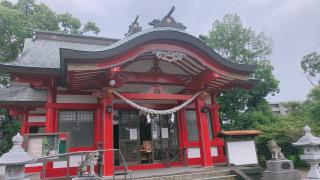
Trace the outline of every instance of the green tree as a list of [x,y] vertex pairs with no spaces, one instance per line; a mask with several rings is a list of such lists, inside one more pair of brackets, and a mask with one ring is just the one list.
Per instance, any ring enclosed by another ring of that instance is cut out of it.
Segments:
[[212,24],[212,28],[207,35],[200,35],[200,39],[226,59],[236,63],[249,64],[257,64],[257,69],[251,77],[260,80],[255,87],[248,91],[241,88],[236,88],[222,93],[218,100],[221,106],[220,115],[226,129],[235,128],[240,129],[251,128],[256,123],[242,124],[238,122],[244,119],[245,115],[259,106],[265,104],[264,98],[269,94],[274,94],[278,92],[278,80],[276,80],[272,73],[273,68],[269,61],[272,50],[272,42],[271,38],[267,37],[265,33],[256,33],[250,28],[244,27],[239,15],[226,14],[222,21],[217,20]]
[[96,25],[94,22],[90,21],[85,24],[81,30],[81,24],[80,20],[74,17],[70,14],[68,13],[64,13],[66,14],[62,14],[58,15],[58,20],[64,32],[69,33],[78,34],[82,34],[91,31],[97,35],[100,31],[100,28],[96,26]]
[[11,140],[14,135],[16,135],[17,131],[18,130],[20,126],[19,122],[15,120],[10,118],[5,110],[1,109],[0,110],[0,156],[4,153],[8,152],[8,151],[12,146],[12,142]]
[[38,4],[33,0],[18,0],[17,4],[14,4],[8,1],[1,1],[0,6],[0,62],[4,62],[16,59],[18,55],[22,52],[24,39],[33,35],[27,28],[43,30],[48,31],[63,31],[67,33],[71,33],[80,34],[88,32],[92,32],[97,34],[101,31],[94,22],[89,21],[82,27],[80,20],[74,17],[70,13],[60,14],[60,15],[51,10],[49,7],[43,4]]
[[[301,62],[301,66],[305,74],[306,72],[307,76],[307,77],[310,83],[314,86],[320,85],[320,76],[319,78],[320,72],[320,54],[319,54],[316,52],[312,52],[304,56]],[[313,81],[316,80],[316,83]]]
[[[43,4],[38,4],[33,0],[18,0],[18,2],[14,4],[8,1],[1,1],[0,4],[0,62],[7,62],[16,59],[21,54],[23,47],[24,39],[32,36],[32,32],[26,29],[29,28],[50,31],[64,31],[68,33],[73,33],[80,34],[88,32],[92,32],[98,34],[100,30],[95,23],[90,21],[85,24],[82,29],[80,20],[67,13],[60,15],[51,10],[49,7]],[[2,109],[0,109],[0,155],[10,149],[12,145],[11,139],[13,135],[15,135],[19,129],[19,122],[9,118],[8,114]],[[0,74],[0,88],[8,83],[8,76],[5,74]]]
[[320,123],[320,84],[312,89],[308,95],[308,97],[304,104],[304,109],[306,113],[307,116],[312,120]]

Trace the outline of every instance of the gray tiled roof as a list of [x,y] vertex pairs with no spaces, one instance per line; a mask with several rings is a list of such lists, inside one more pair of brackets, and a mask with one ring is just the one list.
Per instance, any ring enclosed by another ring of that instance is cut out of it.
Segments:
[[27,102],[45,102],[47,98],[47,91],[45,90],[37,90],[30,87],[29,84],[23,83],[10,83],[12,84],[8,87],[6,87],[0,88],[0,103],[9,102],[22,102],[20,103]]
[[[0,70],[10,72],[12,68],[15,71],[23,72],[26,67],[37,74],[37,71],[41,72],[41,68],[51,72],[54,71],[60,73],[60,68],[65,69],[65,64],[64,59],[83,59],[87,60],[94,59],[103,59],[118,55],[119,54],[124,53],[128,50],[142,43],[159,39],[170,39],[173,41],[179,41],[183,43],[190,43],[198,48],[212,58],[212,60],[228,68],[244,73],[251,73],[256,69],[256,65],[251,65],[237,64],[227,60],[222,57],[197,38],[181,30],[169,27],[158,27],[141,31],[117,41],[115,39],[111,45],[101,45],[86,43],[83,41],[78,41],[83,43],[65,41],[62,39],[58,40],[53,37],[66,37],[73,36],[61,33],[55,33],[47,32],[47,34],[52,34],[51,39],[35,39],[34,41],[31,39],[26,39],[22,55],[17,60],[7,63],[0,64]],[[88,41],[93,38],[79,35],[78,35],[71,38],[85,40],[87,37]]]
[[93,50],[100,49],[104,47],[104,45],[96,45],[80,43],[69,42],[38,39],[34,41],[30,38],[25,39],[24,48],[22,55],[16,60],[8,63],[2,63],[5,65],[21,66],[25,67],[46,68],[51,68],[60,69],[60,55],[59,48],[67,48],[69,49],[93,51]]
[[[25,39],[23,52],[20,57],[15,60],[11,62],[5,63],[1,63],[4,65],[26,67],[41,68],[45,68],[60,69],[60,48],[84,51],[103,51],[114,48],[123,44],[138,36],[154,31],[161,31],[170,29],[180,31],[172,28],[156,28],[154,29],[150,29],[136,33],[121,40],[109,46],[84,43],[80,43],[64,41],[53,40],[43,39],[37,39],[33,41],[32,38]],[[50,32],[46,32],[54,35],[65,36],[73,36],[66,34],[62,33]],[[86,38],[87,36],[78,35],[74,37],[81,37]]]

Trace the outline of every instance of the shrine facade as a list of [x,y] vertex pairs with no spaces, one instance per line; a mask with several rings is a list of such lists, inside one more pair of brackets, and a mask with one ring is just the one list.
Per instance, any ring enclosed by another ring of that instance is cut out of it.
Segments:
[[[122,153],[126,162],[131,170],[162,168],[169,166],[198,165],[206,167],[226,161],[223,148],[224,142],[216,136],[220,131],[219,108],[217,97],[223,92],[236,87],[251,88],[254,83],[249,78],[256,68],[255,65],[236,64],[222,57],[200,40],[185,31],[186,27],[174,20],[170,14],[159,20],[155,20],[150,23],[153,27],[142,31],[136,19],[130,26],[128,31],[123,39],[117,39],[42,31],[34,31],[34,37],[25,39],[24,49],[20,57],[14,61],[0,64],[0,71],[10,74],[11,82],[8,87],[0,89],[0,106],[8,110],[11,116],[21,121],[21,135],[37,133],[68,133],[70,144],[67,151],[71,152],[102,149],[107,150],[103,156],[103,176],[112,176],[115,169],[121,169],[123,165],[118,154],[111,149],[119,149]],[[62,167],[54,161],[46,167],[47,175],[58,176]],[[36,172],[42,169],[37,165],[29,165],[26,172]]]

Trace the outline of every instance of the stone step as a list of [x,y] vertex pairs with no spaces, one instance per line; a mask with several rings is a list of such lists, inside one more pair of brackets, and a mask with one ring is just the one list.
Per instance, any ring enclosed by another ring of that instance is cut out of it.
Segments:
[[196,180],[194,179],[203,180],[235,180],[236,175],[230,175],[228,170],[222,170],[218,171],[206,171],[190,173],[179,174],[165,175],[156,177],[152,177],[136,178],[139,180]]
[[196,179],[194,180],[236,180],[237,178],[237,176],[235,175],[227,175],[225,176],[221,176],[208,178]]
[[225,176],[208,177],[206,178],[199,178],[195,179],[191,177],[175,176],[168,176],[158,177],[146,178],[142,178],[138,180],[236,180],[236,175],[227,175]]

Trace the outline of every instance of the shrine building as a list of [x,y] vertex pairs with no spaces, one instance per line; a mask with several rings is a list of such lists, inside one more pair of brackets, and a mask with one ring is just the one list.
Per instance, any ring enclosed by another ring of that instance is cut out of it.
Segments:
[[[171,167],[171,166],[196,165],[207,167],[227,161],[223,149],[224,141],[216,136],[220,131],[219,106],[216,99],[223,92],[236,87],[251,88],[255,82],[248,77],[257,69],[255,65],[236,64],[222,57],[198,38],[191,35],[185,31],[186,27],[167,14],[164,18],[152,21],[150,29],[142,30],[136,19],[130,26],[124,38],[118,39],[35,30],[32,38],[25,39],[23,52],[17,59],[11,62],[0,64],[0,71],[10,74],[11,81],[9,86],[0,89],[0,107],[8,110],[10,116],[18,119],[21,123],[21,134],[67,133],[69,138],[68,152],[86,151],[99,149],[110,150],[103,153],[103,176],[112,176],[115,169],[121,169],[123,165],[118,153],[113,153],[112,149],[120,149],[130,170],[135,170]],[[46,167],[47,174],[55,175],[59,174],[61,168],[53,163]],[[27,167],[26,172],[36,172],[41,170],[40,164]]]

